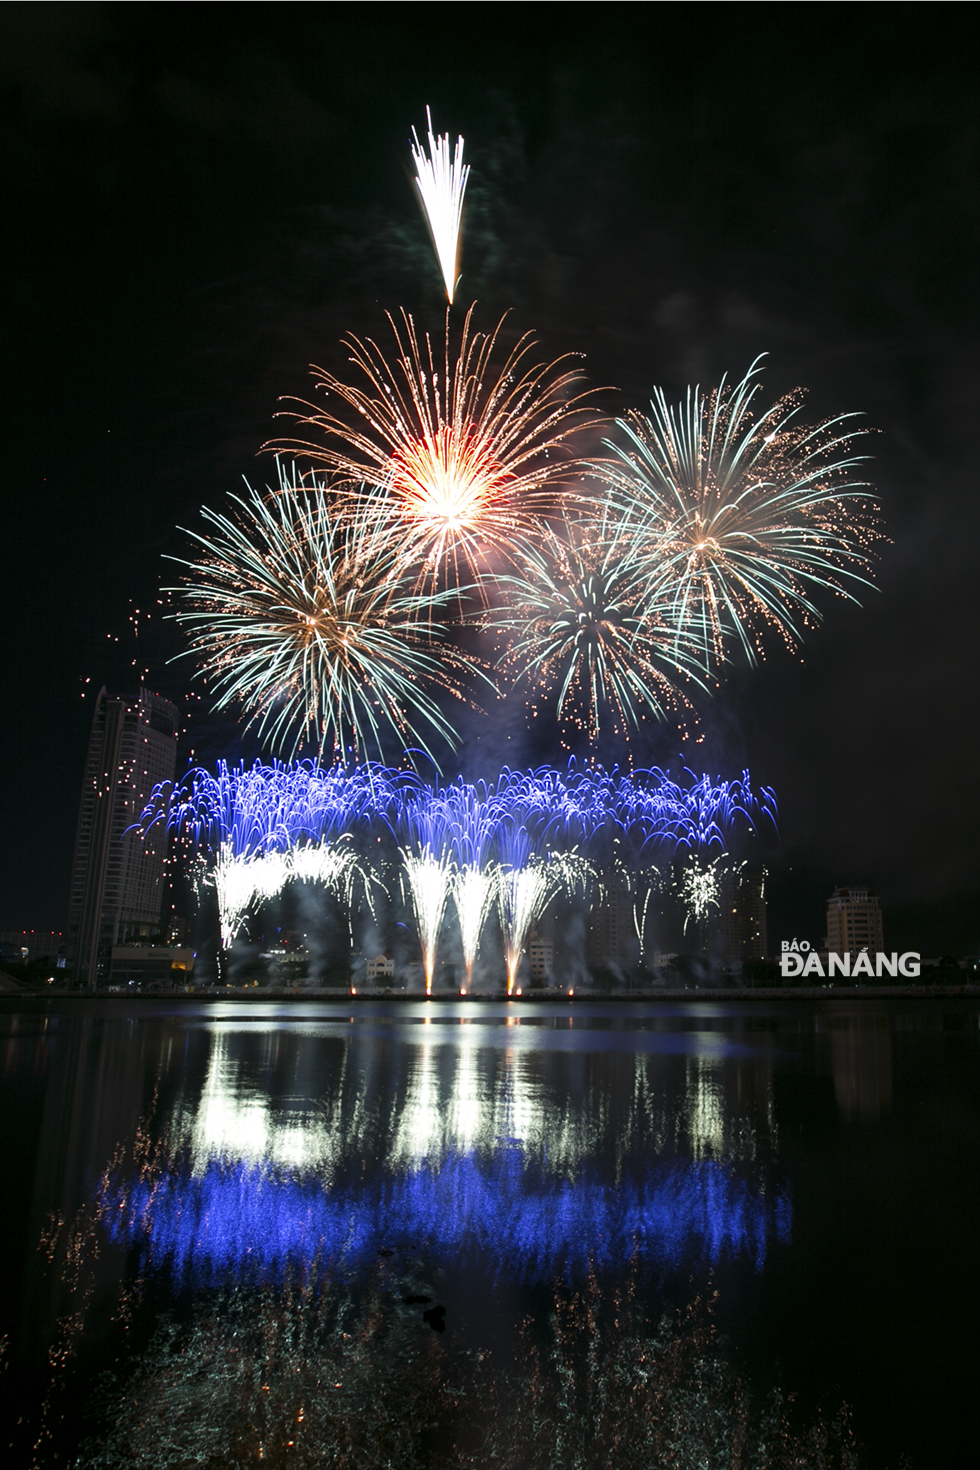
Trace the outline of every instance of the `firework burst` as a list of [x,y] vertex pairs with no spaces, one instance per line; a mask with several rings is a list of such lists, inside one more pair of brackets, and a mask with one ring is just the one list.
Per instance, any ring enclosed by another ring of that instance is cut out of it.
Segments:
[[663,720],[667,709],[689,709],[689,701],[677,686],[679,678],[698,680],[697,648],[688,634],[669,619],[670,603],[662,583],[650,580],[643,560],[635,555],[635,539],[604,513],[598,518],[565,522],[561,530],[546,527],[537,546],[527,548],[522,572],[501,578],[508,602],[488,615],[486,622],[512,639],[501,661],[520,681],[557,694],[556,712],[559,721],[570,721],[594,738],[599,734],[602,710],[610,712],[614,729],[637,726],[642,709]]
[[412,129],[412,155],[416,170],[416,182],[445,284],[448,301],[452,303],[457,279],[460,231],[462,219],[463,199],[470,169],[463,164],[463,137],[457,137],[454,152],[451,156],[449,133],[437,136],[433,133],[431,110],[426,108],[428,153]]
[[250,489],[230,516],[202,510],[215,532],[209,536],[191,533],[202,551],[197,561],[181,561],[188,571],[176,592],[184,605],[174,615],[191,633],[189,652],[215,695],[217,709],[241,704],[270,746],[291,755],[306,741],[323,753],[381,749],[385,733],[427,752],[420,725],[455,745],[455,731],[420,683],[456,690],[448,671],[456,662],[450,649],[437,660],[424,644],[440,631],[430,616],[445,601],[440,593],[423,599],[408,586],[397,550],[365,509],[339,516],[332,494],[322,486],[300,487],[281,470],[280,492],[263,496]]
[[329,408],[304,403],[295,417],[324,434],[321,445],[295,440],[291,446],[347,481],[357,499],[359,485],[373,490],[366,502],[384,530],[397,540],[402,560],[422,565],[421,579],[435,585],[443,571],[459,584],[461,565],[479,582],[494,555],[513,562],[568,479],[581,464],[569,451],[566,441],[600,420],[587,404],[580,371],[565,358],[545,363],[532,361],[533,337],[526,333],[499,364],[495,355],[503,321],[489,334],[472,330],[472,306],[463,321],[458,347],[454,347],[447,317],[444,343],[435,346],[428,334],[421,338],[410,315],[402,311],[400,323],[389,315],[397,351],[392,363],[372,339],[347,338],[351,360],[366,381],[366,387],[353,386],[318,368],[319,384],[352,414],[350,423]]
[[790,648],[798,646],[802,628],[820,619],[811,595],[822,588],[856,601],[853,584],[868,585],[869,549],[879,537],[867,484],[854,476],[866,457],[856,453],[852,413],[809,427],[797,422],[803,396],[798,392],[783,397],[762,415],[752,411],[760,389],[758,359],[738,384],[723,383],[709,395],[690,388],[682,405],[670,406],[662,390],[655,390],[650,417],[635,412],[616,422],[624,442],[606,442],[613,459],[595,467],[611,491],[612,501],[636,544],[636,562],[667,599],[666,621],[684,638],[696,640],[705,662],[722,662],[729,640],[737,643],[752,663],[762,654],[765,628],[776,629]]

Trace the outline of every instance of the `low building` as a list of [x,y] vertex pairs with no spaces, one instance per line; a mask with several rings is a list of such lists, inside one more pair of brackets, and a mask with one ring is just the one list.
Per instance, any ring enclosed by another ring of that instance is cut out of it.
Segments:
[[826,949],[828,953],[857,955],[863,948],[873,955],[884,950],[882,918],[878,898],[866,887],[838,887],[828,901]]
[[194,951],[185,947],[155,946],[112,946],[108,983],[114,986],[140,985],[153,983],[166,985],[187,983],[191,978],[194,962]]
[[26,931],[0,931],[0,953],[5,958],[23,962],[29,962],[40,959],[54,959],[64,953],[66,940],[63,933],[56,931],[43,931],[30,930]]
[[393,979],[395,971],[394,958],[386,953],[370,958],[366,961],[365,976],[368,983],[373,983],[380,979]]

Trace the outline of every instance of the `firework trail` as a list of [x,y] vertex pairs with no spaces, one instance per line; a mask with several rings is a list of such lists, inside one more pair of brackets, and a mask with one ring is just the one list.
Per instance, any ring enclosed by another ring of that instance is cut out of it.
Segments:
[[201,769],[191,770],[180,787],[168,782],[155,789],[139,823],[144,834],[159,822],[215,853],[211,879],[217,895],[222,947],[229,948],[245,922],[264,900],[278,896],[290,882],[316,882],[335,894],[351,915],[355,901],[355,885],[358,881],[373,912],[373,890],[381,881],[372,868],[360,859],[351,840],[353,833],[413,785],[410,776],[373,765],[325,770],[308,761],[290,765],[280,764],[231,767],[220,761],[215,775]]
[[603,513],[599,518],[565,521],[560,530],[545,526],[537,545],[526,547],[522,572],[499,578],[508,603],[488,613],[484,624],[512,638],[500,662],[520,681],[557,696],[556,718],[573,723],[593,740],[599,735],[602,709],[610,710],[613,727],[625,732],[639,724],[638,708],[663,721],[667,710],[689,710],[691,705],[676,683],[682,677],[700,684],[697,646],[685,628],[675,625],[671,597],[663,582],[651,580],[644,559],[636,555],[636,541],[622,521]]
[[501,860],[497,869],[497,895],[507,974],[507,995],[514,993],[520,963],[528,936],[551,901],[564,891],[570,893],[585,882],[590,872],[588,864],[574,852],[537,851],[526,826],[518,820],[520,812],[513,812],[510,821],[502,822],[497,838]]
[[303,742],[317,746],[319,753],[382,750],[386,734],[431,756],[419,726],[426,727],[454,747],[455,730],[420,681],[459,693],[448,671],[460,661],[450,648],[436,659],[425,644],[443,631],[431,619],[446,597],[437,593],[422,598],[408,586],[398,551],[363,507],[339,517],[333,495],[321,485],[303,488],[281,468],[280,492],[264,496],[250,489],[246,498],[232,497],[237,510],[230,516],[201,511],[215,531],[210,537],[190,532],[201,550],[197,561],[178,559],[188,570],[177,592],[183,605],[174,617],[191,632],[189,654],[216,696],[215,708],[241,705],[272,748],[292,755]]
[[715,846],[723,850],[738,830],[754,832],[763,816],[777,829],[777,805],[772,789],[762,786],[756,796],[748,770],[738,779],[726,781],[703,772],[700,777],[685,769],[686,785],[672,780],[662,771],[656,768],[613,779],[609,799],[622,828],[641,837],[641,852],[650,847],[668,852],[683,850],[700,854]]
[[273,852],[284,852],[302,843],[318,843],[351,831],[419,786],[412,773],[391,770],[373,763],[325,769],[311,761],[231,766],[220,760],[214,774],[202,768],[191,769],[180,784],[167,782],[155,788],[138,824],[144,833],[161,821],[172,831],[188,835],[196,847],[215,851],[226,847],[235,858],[243,860]]
[[451,157],[449,133],[434,136],[430,109],[426,107],[428,152],[419,141],[416,131],[412,128],[412,156],[416,171],[416,182],[445,284],[448,301],[452,305],[457,279],[460,235],[463,201],[470,168],[463,164],[464,140],[457,136],[454,153]]
[[[659,885],[662,866],[680,852],[691,856],[677,883],[688,918],[702,925],[718,892],[717,858],[704,867],[710,850],[726,853],[729,841],[743,831],[754,832],[762,817],[776,824],[776,799],[768,787],[753,791],[748,771],[732,781],[688,771],[676,782],[657,769],[626,775],[569,762],[565,772],[547,765],[526,772],[505,767],[491,786],[455,782],[441,790],[422,785],[414,774],[373,765],[322,768],[310,762],[230,767],[220,762],[216,774],[193,769],[179,786],[167,782],[155,790],[139,824],[144,834],[159,822],[212,854],[210,881],[217,891],[223,946],[230,946],[249,914],[292,882],[319,882],[346,906],[350,926],[361,893],[373,914],[375,890],[387,891],[379,873],[358,854],[358,835],[370,836],[377,826],[394,833],[402,865],[402,887],[413,908],[422,952],[427,994],[433,989],[438,948],[450,898],[458,915],[465,970],[465,989],[469,989],[489,913],[496,901],[502,927],[509,993],[513,993],[528,934],[560,892],[573,893],[606,872],[631,893],[634,923],[642,946],[652,890]],[[594,862],[579,852],[591,844]]]
[[399,849],[403,867],[403,874],[413,907],[422,955],[426,994],[432,994],[438,945],[452,886],[454,866],[445,805],[436,799],[430,788],[424,788],[417,797],[404,805],[399,814],[404,837]]
[[470,990],[480,941],[496,894],[496,872],[489,860],[490,846],[499,822],[499,812],[483,791],[459,781],[439,793],[454,858],[451,879],[451,889],[458,919],[465,974],[464,989]]
[[601,421],[585,402],[581,373],[564,358],[546,364],[532,361],[533,336],[525,334],[499,364],[494,357],[503,321],[490,333],[473,331],[471,306],[455,348],[447,315],[444,343],[435,346],[428,334],[420,338],[412,318],[403,310],[400,323],[389,315],[397,351],[391,363],[373,340],[350,337],[345,342],[366,386],[353,386],[318,368],[319,385],[350,411],[350,423],[329,408],[303,402],[294,417],[322,433],[324,442],[291,441],[289,446],[338,475],[378,522],[380,532],[396,539],[401,560],[421,564],[420,580],[435,586],[443,572],[460,587],[463,570],[480,584],[494,555],[514,562],[562,486],[581,464],[565,447],[573,436]]
[[852,413],[809,427],[798,423],[802,394],[789,394],[757,417],[752,408],[760,390],[758,358],[740,383],[723,383],[709,394],[690,388],[683,403],[675,406],[656,388],[649,417],[633,412],[616,422],[623,442],[605,441],[613,458],[592,467],[606,482],[613,507],[627,521],[622,533],[635,537],[637,563],[667,600],[666,620],[682,639],[694,638],[706,663],[722,663],[728,643],[734,641],[752,663],[762,655],[765,628],[776,629],[790,648],[799,644],[802,628],[820,620],[810,594],[821,588],[856,601],[852,585],[868,585],[869,549],[879,538],[867,483],[854,477],[865,458],[853,446],[861,430],[851,426]]

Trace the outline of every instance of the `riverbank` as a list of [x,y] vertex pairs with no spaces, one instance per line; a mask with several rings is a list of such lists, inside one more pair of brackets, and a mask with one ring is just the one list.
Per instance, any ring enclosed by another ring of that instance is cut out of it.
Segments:
[[362,1005],[381,1001],[478,1004],[507,1002],[519,1007],[558,1002],[577,1005],[648,1002],[693,1002],[712,1003],[738,1001],[819,1000],[945,999],[952,997],[980,998],[980,984],[956,986],[919,986],[727,987],[624,989],[609,992],[580,989],[550,989],[509,996],[502,990],[473,991],[463,995],[456,991],[442,990],[428,996],[422,991],[354,991],[338,987],[276,989],[253,987],[187,987],[177,991],[104,989],[95,992],[52,988],[3,990],[0,1000],[43,1001],[54,999],[82,1002],[117,999],[177,1002],[228,1001],[276,1004],[322,1000]]

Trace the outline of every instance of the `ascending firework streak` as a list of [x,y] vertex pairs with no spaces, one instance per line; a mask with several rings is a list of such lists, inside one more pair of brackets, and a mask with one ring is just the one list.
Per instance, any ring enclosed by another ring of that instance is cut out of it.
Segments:
[[531,837],[523,824],[514,819],[501,825],[498,840],[502,860],[498,867],[498,903],[507,975],[507,995],[514,994],[519,967],[528,936],[551,901],[563,891],[570,893],[584,883],[590,871],[586,862],[574,852],[535,852]]
[[453,302],[458,269],[459,244],[463,199],[470,169],[463,165],[463,137],[457,137],[454,154],[450,155],[450,140],[448,132],[438,137],[433,133],[431,110],[427,107],[428,153],[419,141],[416,131],[412,128],[412,155],[416,170],[416,181],[444,280],[449,304]]
[[445,571],[459,583],[462,565],[480,582],[495,554],[513,562],[559,490],[580,463],[566,452],[566,441],[600,420],[584,402],[581,374],[563,359],[543,364],[531,361],[533,337],[526,333],[499,365],[493,360],[502,322],[490,334],[472,331],[472,306],[463,323],[458,346],[453,346],[448,318],[444,343],[435,345],[427,334],[420,339],[412,319],[403,311],[400,324],[389,316],[397,347],[392,364],[373,340],[347,339],[352,361],[366,379],[366,388],[353,386],[318,368],[319,384],[353,412],[353,424],[316,404],[302,403],[294,417],[324,433],[324,444],[289,440],[289,448],[323,465],[349,483],[354,504],[361,502],[383,532],[397,539],[399,554],[406,563],[421,564],[420,579],[434,585]]
[[868,549],[879,536],[873,525],[874,508],[866,482],[853,477],[864,458],[852,448],[860,430],[850,426],[851,413],[808,427],[796,423],[802,395],[789,394],[756,418],[751,409],[760,388],[757,359],[741,382],[706,393],[690,388],[682,405],[670,406],[662,390],[656,389],[649,417],[633,412],[617,422],[623,442],[606,441],[614,458],[593,468],[607,481],[614,509],[626,519],[622,534],[635,538],[635,565],[668,599],[667,620],[686,650],[689,637],[696,641],[706,662],[722,663],[729,639],[739,644],[751,663],[763,652],[763,629],[775,628],[791,648],[799,642],[802,626],[820,619],[811,597],[813,589],[829,589],[856,602],[850,583],[867,583]]
[[452,893],[458,919],[464,967],[464,990],[471,989],[474,968],[481,938],[496,894],[496,871],[488,861],[489,849],[500,818],[499,811],[482,790],[458,781],[438,795],[449,824],[449,833],[454,859],[451,881]]
[[670,598],[663,583],[651,581],[644,565],[636,558],[634,542],[619,516],[610,517],[605,510],[597,517],[566,520],[560,531],[546,527],[537,546],[526,548],[522,572],[500,578],[508,603],[487,615],[486,625],[513,635],[501,662],[533,687],[557,694],[557,719],[568,719],[594,739],[599,732],[603,707],[611,711],[613,728],[637,726],[642,709],[663,721],[666,709],[690,709],[689,701],[676,684],[681,677],[701,684],[695,641],[669,620]]
[[451,888],[453,871],[453,857],[448,835],[445,809],[432,798],[432,790],[424,789],[417,800],[412,800],[403,807],[399,815],[404,837],[399,849],[404,875],[415,916],[422,956],[426,993],[432,993],[438,944]]
[[184,605],[174,616],[192,631],[189,653],[198,659],[199,671],[217,695],[216,709],[241,704],[271,746],[293,755],[302,743],[314,744],[320,754],[382,748],[385,734],[428,753],[419,722],[454,746],[456,733],[438,705],[420,686],[420,680],[453,692],[451,650],[437,660],[423,644],[442,631],[431,619],[446,597],[436,592],[423,599],[407,585],[398,550],[364,506],[340,517],[335,498],[321,484],[303,488],[280,467],[280,492],[263,496],[249,488],[246,498],[232,497],[237,510],[229,517],[204,509],[203,516],[216,530],[210,537],[190,532],[203,553],[196,562],[178,558],[188,571],[177,591]]

